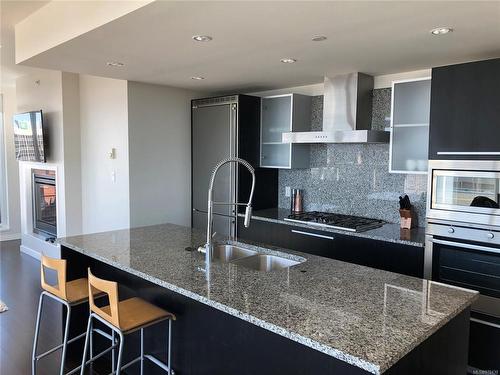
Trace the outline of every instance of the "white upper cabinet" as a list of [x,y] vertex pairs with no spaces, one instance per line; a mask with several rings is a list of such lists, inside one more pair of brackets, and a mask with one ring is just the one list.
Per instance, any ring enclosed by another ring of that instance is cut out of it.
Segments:
[[429,123],[431,82],[430,77],[429,78],[418,79],[399,81],[394,81],[392,85],[391,128],[390,155],[390,172],[397,173],[411,173],[420,174],[427,173],[428,159]]
[[297,168],[305,168],[309,167],[309,159],[310,149],[309,145],[301,144],[294,144],[282,143],[282,133],[294,131],[309,131],[311,124],[311,97],[297,94],[288,94],[284,95],[272,96],[262,98],[261,107],[261,125],[260,166],[268,168],[282,168],[286,169]]

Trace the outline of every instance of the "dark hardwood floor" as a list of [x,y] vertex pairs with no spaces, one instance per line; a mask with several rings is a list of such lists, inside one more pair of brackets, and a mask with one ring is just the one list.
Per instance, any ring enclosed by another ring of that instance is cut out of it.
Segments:
[[[0,314],[0,375],[26,375],[31,373],[31,354],[36,314],[40,292],[40,263],[35,259],[19,251],[20,241],[5,241],[0,243],[0,297],[8,306],[10,310]],[[43,352],[61,342],[62,318],[61,306],[52,300],[45,300],[40,332],[39,351]],[[60,350],[40,360],[37,375],[51,375],[58,374],[59,368]]]

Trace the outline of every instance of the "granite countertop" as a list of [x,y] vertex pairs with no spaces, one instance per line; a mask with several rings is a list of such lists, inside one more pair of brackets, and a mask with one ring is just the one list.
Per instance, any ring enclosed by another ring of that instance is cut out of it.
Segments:
[[434,282],[293,251],[272,247],[260,248],[253,244],[247,245],[263,252],[281,252],[286,257],[306,261],[290,268],[264,273],[216,261],[207,266],[204,255],[196,251],[186,251],[186,248],[195,248],[204,242],[204,233],[191,228],[170,224],[145,227],[63,238],[57,241],[62,245],[234,316],[375,374],[381,374],[477,299],[477,293]]
[[[425,228],[416,228],[409,230],[401,230],[400,225],[398,224],[386,223],[381,227],[361,232],[351,232],[349,231],[303,224],[284,220],[290,213],[289,209],[277,208],[257,210],[252,213],[252,219],[272,222],[276,223],[296,226],[311,229],[342,234],[371,239],[397,243],[421,247],[425,247]],[[239,214],[239,216],[244,216],[244,214]]]

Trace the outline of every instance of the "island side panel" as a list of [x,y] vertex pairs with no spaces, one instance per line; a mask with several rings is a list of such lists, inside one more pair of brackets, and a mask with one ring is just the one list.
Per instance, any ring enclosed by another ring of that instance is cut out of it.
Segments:
[[[157,285],[146,280],[62,246],[61,251],[62,257],[68,260],[68,280],[86,276],[88,266],[96,276],[116,281],[120,284],[120,299],[138,296],[175,314],[178,318],[173,325],[172,366],[176,374],[203,375],[231,375],[322,374],[367,375],[368,372],[298,343]],[[156,327],[145,331],[145,350],[154,353],[159,359],[166,359],[166,324],[160,324]],[[73,313],[71,321],[72,334],[76,334],[85,330],[89,312],[85,308]],[[126,337],[124,356],[126,361],[136,357],[140,348],[139,333]],[[94,335],[96,353],[110,344],[97,335]],[[81,358],[82,344],[69,349],[69,355],[76,359]],[[164,373],[146,361],[145,373],[153,375]],[[104,365],[101,361],[99,368]],[[110,356],[106,360],[109,364]]]
[[470,316],[470,308],[467,308],[451,320],[443,327],[432,335],[412,351],[405,356],[397,363],[384,373],[386,375],[420,375],[424,374],[429,375],[467,375],[468,355]]

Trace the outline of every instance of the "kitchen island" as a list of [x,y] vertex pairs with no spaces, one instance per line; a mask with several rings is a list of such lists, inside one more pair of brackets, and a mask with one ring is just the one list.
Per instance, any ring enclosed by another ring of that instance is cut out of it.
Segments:
[[[120,282],[120,299],[137,295],[177,314],[173,336],[173,367],[177,374],[382,374],[465,374],[467,362],[469,310],[478,293],[430,281],[293,251],[246,243],[247,247],[265,253],[278,255],[299,262],[296,266],[268,272],[261,272],[214,259],[208,266],[204,255],[194,250],[204,242],[204,233],[191,228],[170,224],[160,225],[71,237],[60,239],[62,257],[68,260],[68,279],[84,276],[89,266],[97,276]],[[166,350],[163,329],[155,329],[146,339],[146,348],[155,347],[160,355]],[[87,310],[72,317],[73,332],[81,332],[85,327]],[[139,345],[132,339],[126,341],[126,356],[137,352]]]

